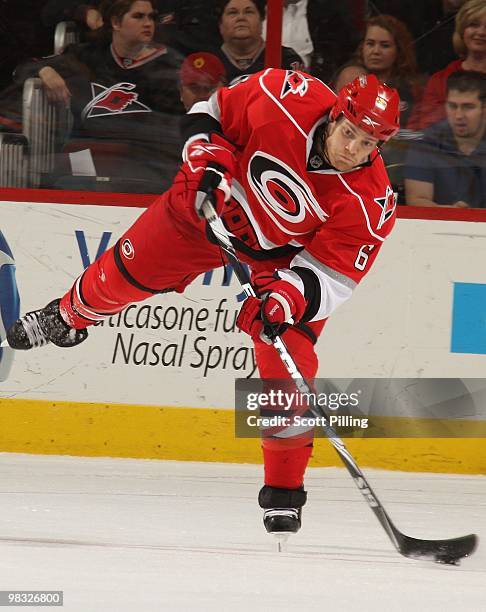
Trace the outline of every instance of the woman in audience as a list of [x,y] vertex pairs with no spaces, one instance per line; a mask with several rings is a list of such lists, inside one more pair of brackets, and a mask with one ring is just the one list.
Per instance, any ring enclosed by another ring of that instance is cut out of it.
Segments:
[[454,48],[459,58],[447,65],[444,69],[433,74],[427,83],[422,100],[415,108],[408,123],[409,129],[421,130],[445,118],[446,83],[449,76],[453,73],[460,70],[486,72],[486,0],[469,0],[461,8],[456,15],[453,42]]
[[409,31],[403,22],[390,15],[380,15],[367,20],[364,38],[359,45],[355,57],[341,69],[334,80],[334,88],[337,92],[345,85],[361,74],[372,73],[376,75],[380,81],[385,82],[399,90],[401,102],[401,125],[406,121],[417,95],[417,67],[413,40]]
[[[228,83],[244,75],[262,70],[265,66],[265,42],[262,36],[263,22],[265,15],[265,0],[219,0],[216,6],[220,33],[224,43],[215,52],[225,66]],[[288,69],[303,69],[303,62],[299,55],[291,48],[283,46],[281,67]]]

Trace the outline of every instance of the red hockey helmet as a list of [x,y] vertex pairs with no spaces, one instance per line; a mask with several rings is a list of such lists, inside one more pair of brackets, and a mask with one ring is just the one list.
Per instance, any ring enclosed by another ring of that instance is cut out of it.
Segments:
[[330,113],[330,120],[334,121],[342,114],[352,123],[380,141],[386,141],[395,135],[399,128],[399,109],[400,99],[397,90],[379,81],[374,74],[366,74],[358,77],[342,88]]

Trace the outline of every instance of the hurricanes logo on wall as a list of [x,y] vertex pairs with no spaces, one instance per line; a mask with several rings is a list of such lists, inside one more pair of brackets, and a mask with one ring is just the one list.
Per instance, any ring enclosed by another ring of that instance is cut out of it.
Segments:
[[285,98],[288,94],[300,95],[298,96],[302,97],[307,93],[308,89],[308,84],[312,79],[306,77],[302,74],[297,72],[291,71],[287,71],[286,78],[283,84],[280,96],[281,99]]
[[248,165],[247,178],[250,186],[263,208],[281,230],[288,234],[297,236],[303,233],[290,230],[288,226],[283,226],[281,222],[284,221],[288,224],[299,224],[309,215],[324,221],[327,216],[319,205],[308,185],[303,181],[295,171],[279,159],[261,151],[257,151],[252,157]]
[[130,113],[152,112],[150,108],[138,100],[138,93],[135,92],[136,85],[131,83],[118,83],[108,88],[96,83],[91,83],[92,93],[92,99],[85,107],[82,112],[83,119],[94,117],[108,116],[113,114]]
[[374,201],[380,206],[382,210],[378,224],[376,229],[380,229],[384,224],[393,214],[395,210],[397,202],[397,197],[390,186],[387,186],[386,192],[384,197],[379,198],[375,198]]
[[[0,341],[6,337],[6,332],[13,324],[18,319],[20,310],[20,303],[15,274],[15,262],[11,251],[1,231],[0,232]],[[14,356],[14,349],[8,348],[0,348],[0,382],[7,379],[11,368]]]

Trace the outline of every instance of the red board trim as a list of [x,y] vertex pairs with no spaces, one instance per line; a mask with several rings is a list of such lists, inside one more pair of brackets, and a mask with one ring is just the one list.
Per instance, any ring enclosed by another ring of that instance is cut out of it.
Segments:
[[[46,203],[116,206],[146,208],[159,196],[155,194],[135,194],[58,190],[34,189],[0,188],[0,201]],[[399,206],[397,209],[399,218],[406,219],[421,219],[455,221],[486,222],[486,209],[466,209],[442,207],[431,207]]]
[[135,207],[145,208],[151,204],[158,196],[157,194],[134,194],[103,192],[37,189],[0,188],[0,200],[16,202],[23,202],[46,203],[92,205]]

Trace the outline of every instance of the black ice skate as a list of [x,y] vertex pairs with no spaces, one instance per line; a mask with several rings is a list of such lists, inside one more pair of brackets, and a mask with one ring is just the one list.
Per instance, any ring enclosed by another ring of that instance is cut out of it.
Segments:
[[7,340],[10,347],[19,350],[28,350],[32,348],[44,346],[50,342],[60,347],[71,347],[81,343],[87,338],[88,334],[86,329],[77,330],[68,326],[62,318],[59,309],[60,300],[56,299],[43,308],[28,313],[16,321],[7,333]]
[[298,532],[301,526],[302,507],[306,502],[307,493],[302,488],[297,490],[283,489],[268,486],[264,486],[259,493],[259,504],[264,510],[263,521],[266,531],[271,534],[276,536],[278,544],[278,549],[281,553],[284,544],[290,535]]

